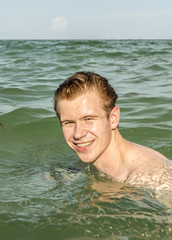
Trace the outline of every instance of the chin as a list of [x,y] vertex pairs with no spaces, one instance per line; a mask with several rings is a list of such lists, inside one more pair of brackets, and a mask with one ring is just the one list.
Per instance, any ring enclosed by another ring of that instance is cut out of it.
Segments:
[[93,163],[94,161],[94,159],[80,156],[78,154],[78,156],[82,162],[87,163]]
[[85,159],[80,158],[81,161],[85,163],[90,163],[95,162],[93,160]]
[[99,158],[93,157],[89,156],[91,157],[85,156],[81,156],[79,153],[78,156],[79,158],[82,162],[87,163],[93,163]]

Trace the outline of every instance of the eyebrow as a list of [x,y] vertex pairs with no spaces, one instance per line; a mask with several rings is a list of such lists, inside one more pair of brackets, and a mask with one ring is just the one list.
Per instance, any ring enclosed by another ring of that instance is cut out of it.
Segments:
[[81,118],[81,119],[90,118],[98,118],[100,116],[94,115],[89,114],[91,115],[86,115]]
[[[86,115],[80,118],[80,120],[82,120],[86,118],[99,118],[99,116],[95,115],[93,115],[89,114],[91,115]],[[70,119],[66,119],[64,120],[60,120],[61,125],[62,124],[69,121],[75,121]]]

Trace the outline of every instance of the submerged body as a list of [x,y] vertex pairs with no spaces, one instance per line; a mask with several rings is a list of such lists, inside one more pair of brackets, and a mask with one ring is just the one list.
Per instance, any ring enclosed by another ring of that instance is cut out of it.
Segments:
[[120,110],[118,106],[114,106],[108,113],[105,109],[103,101],[97,89],[93,88],[69,98],[59,97],[56,104],[55,109],[58,114],[61,124],[64,136],[67,143],[75,152],[82,161],[86,163],[91,163],[100,171],[120,182],[126,182],[132,184],[142,185],[158,188],[172,189],[172,161],[168,160],[165,156],[154,150],[128,141],[121,136],[118,127],[120,116]]

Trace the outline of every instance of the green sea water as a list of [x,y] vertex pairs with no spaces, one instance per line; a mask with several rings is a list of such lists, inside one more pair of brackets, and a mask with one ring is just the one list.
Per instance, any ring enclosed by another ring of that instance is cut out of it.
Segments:
[[61,82],[76,71],[93,71],[107,78],[116,90],[119,96],[117,103],[121,110],[121,116],[119,129],[124,138],[152,148],[160,152],[172,160],[172,40],[82,40],[39,40],[35,41],[27,40],[5,40],[0,42],[0,184],[1,188],[0,197],[0,235],[3,240],[31,240],[54,239],[61,240],[66,239],[77,240],[104,239],[102,240],[172,239],[172,196],[165,192],[159,197],[155,192],[122,184],[116,183],[96,171],[93,167],[80,162],[74,153],[69,149],[64,140],[58,120],[53,110],[53,93]]

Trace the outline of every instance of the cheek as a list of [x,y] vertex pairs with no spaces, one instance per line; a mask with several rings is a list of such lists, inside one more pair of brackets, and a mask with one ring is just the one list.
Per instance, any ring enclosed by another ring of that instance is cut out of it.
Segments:
[[110,125],[111,124],[105,123],[100,130],[100,131],[99,135],[101,139],[105,144],[105,142],[108,143],[109,143],[109,142],[111,139],[112,133]]
[[86,127],[86,128],[87,133],[91,133],[90,134],[95,136],[99,136],[99,135],[102,130],[102,126],[95,123],[94,124],[90,124],[92,125]]
[[97,131],[98,127],[96,124],[94,124],[92,125],[87,128],[87,130],[93,132],[91,133],[96,133],[98,130]]
[[105,122],[106,123],[99,124],[95,124],[91,126],[88,130],[90,132],[94,135],[99,136],[97,137],[105,138],[109,136],[110,136],[111,132],[111,129],[109,123]]
[[64,137],[67,143],[69,141],[71,134],[71,130],[69,129],[62,129]]

